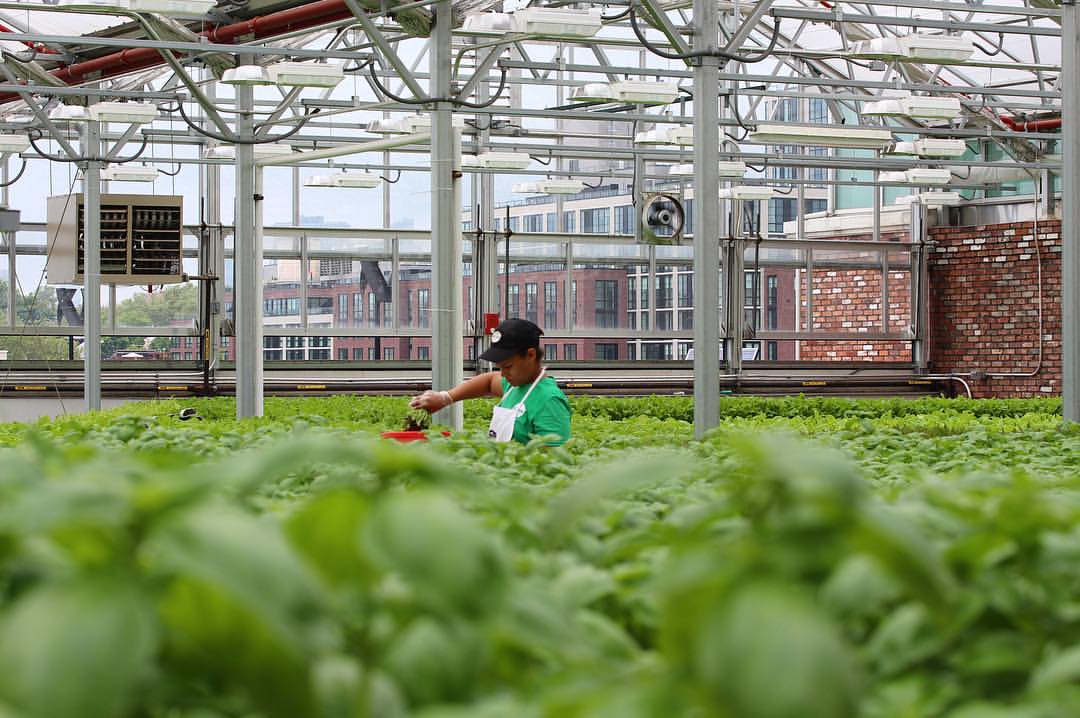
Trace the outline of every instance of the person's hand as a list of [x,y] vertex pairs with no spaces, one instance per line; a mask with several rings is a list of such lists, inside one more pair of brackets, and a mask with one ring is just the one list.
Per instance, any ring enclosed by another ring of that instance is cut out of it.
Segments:
[[412,399],[409,404],[410,408],[418,409],[422,409],[430,413],[436,412],[453,404],[453,400],[449,393],[445,391],[438,392],[429,390]]

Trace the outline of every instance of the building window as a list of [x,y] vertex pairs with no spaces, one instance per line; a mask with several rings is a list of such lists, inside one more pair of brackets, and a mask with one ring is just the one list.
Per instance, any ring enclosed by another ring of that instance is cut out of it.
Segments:
[[618,360],[618,344],[614,343],[596,343],[596,358],[599,360]]
[[375,348],[371,347],[369,348],[368,349],[368,359],[373,361],[376,357],[376,352]]
[[353,348],[352,352],[352,356],[353,360],[364,360],[364,348],[356,347],[358,348]]
[[429,325],[430,293],[430,289],[418,289],[418,306],[419,324],[421,328],[427,328]]
[[571,284],[571,291],[572,295],[571,299],[572,315],[572,325],[576,326],[578,321],[578,304],[577,281],[572,279]]
[[430,360],[430,348],[426,346],[420,346],[417,350],[417,355],[419,360]]
[[573,210],[563,211],[564,232],[569,233],[575,232],[575,213]]
[[682,331],[691,331],[693,328],[693,310],[679,310],[679,329]]
[[809,99],[808,115],[810,123],[820,123],[827,124],[829,120],[828,106],[825,100],[820,98]]
[[331,356],[330,349],[310,349],[310,360],[323,361],[330,360]]
[[656,277],[656,309],[666,309],[673,307],[673,278],[671,274],[658,274]]
[[191,352],[185,352],[183,357],[187,360],[191,360],[193,357],[193,353]]
[[347,348],[339,348],[337,351],[337,356],[338,360],[348,360],[349,356],[349,352]]
[[784,223],[788,221],[793,221],[796,217],[796,199],[790,198],[774,198],[769,200],[768,211],[768,216],[769,226],[768,230],[770,234],[784,234]]
[[374,326],[378,326],[377,299],[374,292],[368,292],[368,320],[370,325]]
[[614,328],[618,326],[618,284],[616,280],[596,280],[595,285],[595,319],[597,328]]
[[693,234],[693,207],[694,199],[684,199],[683,203],[684,209],[684,226],[683,230],[684,234]]
[[347,325],[348,320],[349,300],[347,294],[338,294],[338,319],[341,326]]
[[615,234],[634,234],[634,218],[635,214],[633,205],[622,205],[614,208],[615,212]]
[[545,217],[546,219],[546,232],[558,232],[557,223],[557,217],[556,213],[552,212],[550,213],[546,213]]
[[673,327],[673,312],[669,310],[667,311],[660,311],[659,309],[656,313],[656,329],[659,331],[670,331]]
[[760,275],[752,270],[744,271],[744,324],[752,329],[756,331],[759,325],[758,317],[760,310]]
[[630,360],[637,360],[637,346],[634,342],[629,342],[627,348],[627,358]]
[[516,318],[520,316],[520,285],[514,284],[509,287],[508,311],[507,314],[508,318]]
[[383,347],[383,360],[393,360],[395,353],[393,347]]
[[627,292],[628,310],[631,311],[636,310],[636,292],[637,282],[636,277],[630,276],[632,277],[628,277]]
[[557,316],[558,312],[557,293],[557,282],[545,282],[544,287],[544,328],[549,330],[557,327]]
[[523,231],[528,232],[543,232],[544,215],[542,214],[524,215],[524,224]]
[[509,217],[509,228],[511,232],[519,232],[520,218],[516,216]]
[[358,292],[352,295],[354,325],[360,325],[363,320],[364,309],[363,294]]
[[535,324],[538,320],[538,285],[535,283],[526,283],[525,288],[525,318]]
[[819,198],[817,199],[808,199],[804,200],[804,212],[809,213],[822,212],[826,210],[828,205],[828,200]]
[[577,344],[567,344],[563,346],[563,358],[566,360],[577,360]]
[[672,360],[672,346],[671,342],[651,342],[643,344],[643,359],[655,361],[668,360]]
[[778,329],[778,278],[775,274],[767,276],[766,319],[766,329],[773,330]]
[[591,209],[581,210],[581,233],[598,233],[602,234],[609,232],[609,223],[610,213],[609,208],[605,207]]
[[767,341],[766,344],[766,359],[774,361],[778,359],[778,341]]
[[678,307],[693,307],[693,277],[692,273],[680,273],[677,280],[678,290]]

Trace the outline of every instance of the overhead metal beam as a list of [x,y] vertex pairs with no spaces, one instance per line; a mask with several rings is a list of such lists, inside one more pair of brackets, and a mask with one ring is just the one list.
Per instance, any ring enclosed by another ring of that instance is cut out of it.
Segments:
[[1063,411],[1065,421],[1080,422],[1080,28],[1075,0],[1065,0],[1062,5],[1062,44],[1061,49],[1063,72],[1061,85],[1063,90],[1062,110],[1063,120],[1062,132],[1064,169],[1063,173],[1062,274],[1062,355]]

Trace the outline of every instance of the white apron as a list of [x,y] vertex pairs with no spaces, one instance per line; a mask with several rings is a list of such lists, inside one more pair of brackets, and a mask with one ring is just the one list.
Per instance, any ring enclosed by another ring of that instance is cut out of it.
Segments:
[[525,413],[525,401],[542,378],[546,370],[542,369],[540,373],[518,404],[511,408],[497,406],[493,409],[493,413],[489,428],[489,437],[499,442],[507,442],[512,440],[517,418]]

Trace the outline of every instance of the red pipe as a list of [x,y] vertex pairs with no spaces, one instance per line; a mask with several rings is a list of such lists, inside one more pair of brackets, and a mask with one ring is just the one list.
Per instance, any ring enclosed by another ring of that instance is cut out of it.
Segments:
[[1008,115],[1000,115],[999,118],[1003,123],[1013,131],[1024,132],[1037,132],[1060,129],[1062,124],[1062,117],[1034,120],[1018,120]]
[[[242,38],[260,39],[329,23],[353,16],[343,0],[319,0],[307,4],[236,23],[216,27],[200,33],[214,43],[231,44]],[[93,59],[54,70],[50,73],[65,84],[72,85],[146,69],[165,63],[159,51],[151,48],[131,48]],[[18,94],[0,94],[0,103],[18,99]]]

